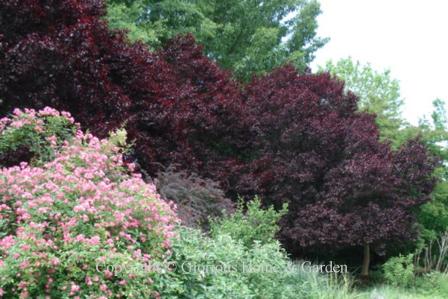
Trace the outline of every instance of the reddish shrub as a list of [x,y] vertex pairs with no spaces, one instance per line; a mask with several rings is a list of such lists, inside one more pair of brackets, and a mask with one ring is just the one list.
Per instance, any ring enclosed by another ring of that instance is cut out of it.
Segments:
[[158,173],[155,182],[158,191],[163,198],[175,202],[177,207],[176,211],[183,224],[190,227],[199,227],[207,230],[209,226],[209,219],[231,214],[234,210],[234,206],[231,200],[225,197],[224,192],[219,188],[219,184],[209,179],[204,179],[195,174],[189,174],[184,171],[177,170],[173,165]]

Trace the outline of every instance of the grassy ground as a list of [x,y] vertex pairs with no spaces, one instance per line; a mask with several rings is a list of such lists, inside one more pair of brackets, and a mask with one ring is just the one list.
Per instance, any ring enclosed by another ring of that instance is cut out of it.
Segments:
[[438,274],[417,278],[412,286],[407,288],[393,286],[385,284],[379,284],[366,287],[355,287],[352,280],[348,278],[340,277],[336,279],[330,278],[323,283],[322,280],[314,279],[310,277],[309,298],[316,299],[403,299],[444,299],[448,298],[448,276],[443,274]]
[[397,288],[390,286],[382,286],[380,287],[374,288],[363,294],[358,298],[379,299],[443,299],[447,297],[445,297],[434,294],[422,295],[424,294],[418,294],[420,290],[409,290]]

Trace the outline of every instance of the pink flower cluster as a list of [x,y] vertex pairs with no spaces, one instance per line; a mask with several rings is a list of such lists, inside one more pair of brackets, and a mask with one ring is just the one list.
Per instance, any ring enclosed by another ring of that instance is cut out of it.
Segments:
[[[26,109],[22,110],[17,108],[15,108],[11,117],[5,117],[0,119],[0,133],[7,128],[20,128],[26,125],[33,125],[36,131],[40,131],[43,130],[43,118],[52,116],[65,118],[70,124],[75,124],[74,119],[69,112],[60,112],[54,109],[49,107],[45,107],[44,109],[37,111],[30,109]],[[75,125],[79,128],[79,124]]]
[[[126,290],[134,292],[151,292],[148,273],[122,273],[118,276],[95,271],[95,264],[99,262],[121,262],[145,264],[153,260],[162,259],[169,253],[170,241],[175,235],[175,226],[178,222],[173,204],[163,201],[157,193],[155,186],[144,182],[139,174],[133,173],[123,161],[119,147],[106,140],[100,140],[79,130],[74,139],[59,150],[54,160],[40,167],[32,167],[23,162],[20,166],[0,169],[0,231],[7,235],[0,236],[0,297],[4,294],[20,294],[21,298],[33,298],[41,295],[99,298],[126,297]],[[13,119],[1,119],[0,126],[19,126],[43,116],[62,115],[70,119],[68,114],[47,108],[37,113],[31,110],[22,111],[16,110]],[[40,293],[36,293],[41,287],[45,286]],[[132,290],[132,285],[141,284]]]

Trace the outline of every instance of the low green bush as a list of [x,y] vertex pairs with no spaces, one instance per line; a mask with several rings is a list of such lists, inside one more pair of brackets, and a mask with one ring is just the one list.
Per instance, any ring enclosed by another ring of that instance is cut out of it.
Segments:
[[210,234],[206,235],[197,229],[183,227],[179,228],[178,238],[172,241],[172,255],[166,264],[173,265],[172,271],[165,271],[156,276],[154,284],[162,298],[176,298],[181,299],[192,298],[273,299],[282,298],[286,299],[313,298],[352,298],[350,280],[346,277],[328,277],[320,273],[304,268],[301,263],[295,263],[290,260],[285,252],[274,238],[278,228],[277,222],[286,211],[286,206],[280,211],[276,211],[272,208],[262,209],[260,202],[257,198],[245,206],[240,202],[236,213],[212,221]]
[[275,236],[279,230],[278,222],[287,212],[287,205],[285,204],[281,210],[277,211],[272,207],[262,210],[260,198],[256,198],[246,204],[241,200],[239,202],[235,213],[226,217],[212,220],[211,223],[211,234],[215,236],[223,234],[227,234],[236,240],[240,240],[244,245],[249,247],[257,241],[263,244],[274,242]]
[[352,298],[350,283],[327,278],[319,273],[305,271],[299,265],[291,262],[282,248],[275,242],[263,244],[257,241],[249,247],[245,246],[240,240],[236,240],[226,234],[216,234],[212,237],[207,236],[198,230],[182,227],[179,232],[179,238],[173,241],[172,249],[173,253],[168,263],[174,265],[173,270],[162,273],[156,276],[154,283],[162,298],[179,299],[190,298],[231,299],[275,299],[282,298],[286,299],[315,298]]
[[448,229],[448,182],[444,181],[440,181],[437,185],[433,192],[431,201],[423,205],[420,209],[417,215],[419,223],[422,227],[424,241],[428,241],[436,239]]
[[391,258],[383,265],[384,277],[387,282],[394,286],[408,287],[413,283],[414,279],[414,265],[413,260],[414,256],[412,253],[407,255],[400,255],[396,257]]

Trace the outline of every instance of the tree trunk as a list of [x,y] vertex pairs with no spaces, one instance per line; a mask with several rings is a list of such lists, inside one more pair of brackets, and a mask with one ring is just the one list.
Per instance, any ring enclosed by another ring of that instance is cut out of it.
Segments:
[[361,273],[361,277],[363,278],[367,278],[369,274],[370,256],[370,246],[367,242],[365,245],[364,243],[364,250],[362,268]]

